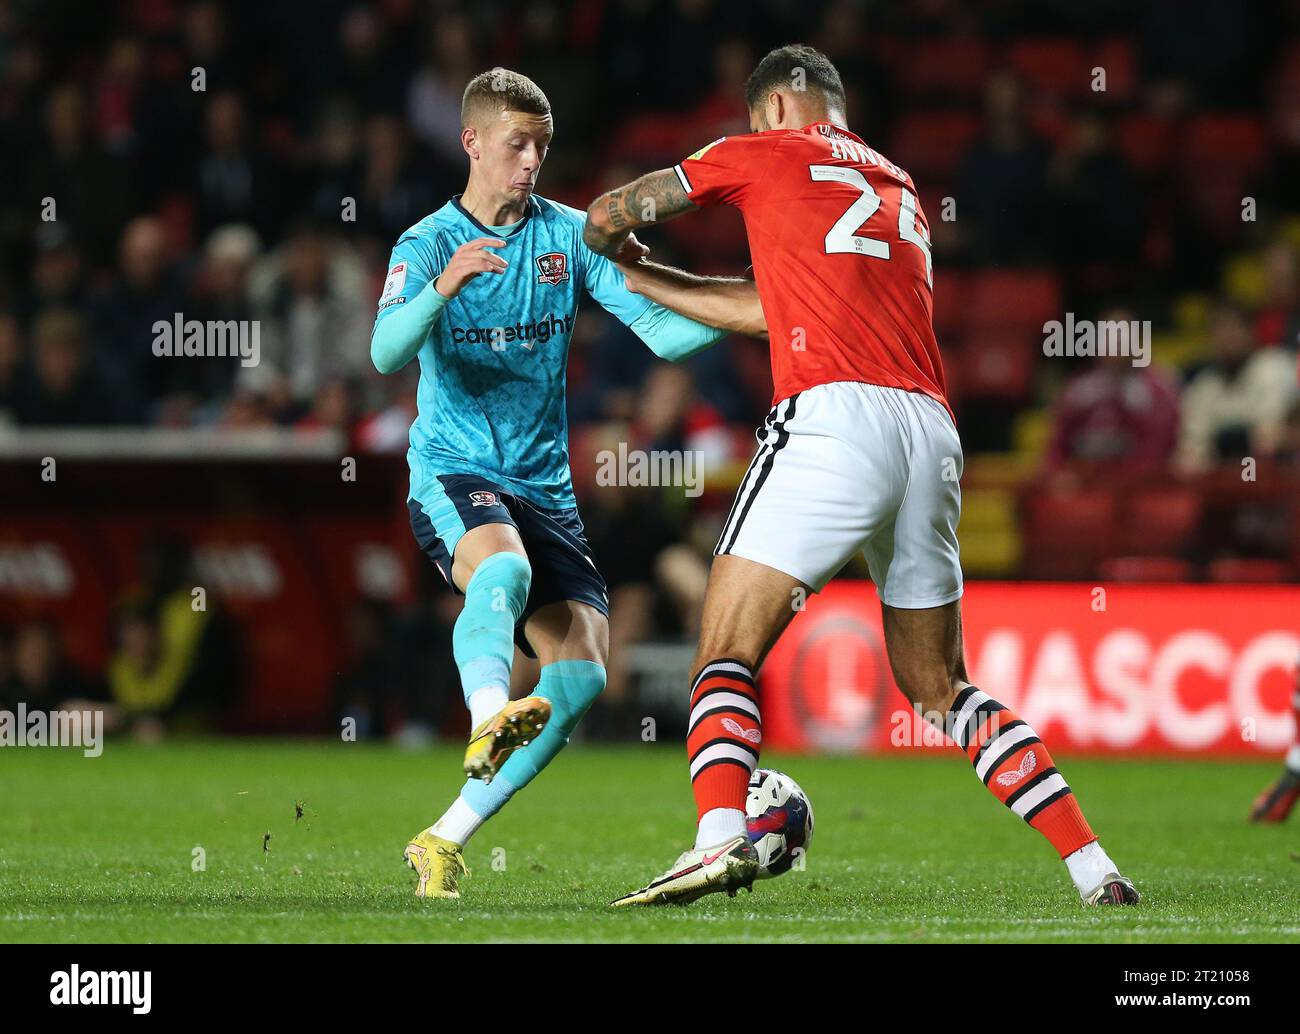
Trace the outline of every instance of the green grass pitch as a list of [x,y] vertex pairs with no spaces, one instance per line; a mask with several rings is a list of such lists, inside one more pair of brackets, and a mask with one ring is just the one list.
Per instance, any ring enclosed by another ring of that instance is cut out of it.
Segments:
[[[1277,773],[1277,763],[1064,759],[1061,765],[1104,843],[1146,896],[1135,910],[1085,910],[1050,846],[981,788],[959,755],[908,758],[764,757],[799,780],[814,802],[818,825],[805,870],[758,884],[752,895],[712,896],[687,907],[614,911],[606,902],[657,874],[686,846],[694,815],[681,750],[665,745],[604,747],[576,744],[478,834],[466,853],[471,872],[459,902],[419,902],[400,856],[407,837],[434,820],[458,787],[459,749],[447,745],[418,752],[377,745],[230,740],[173,742],[157,748],[110,742],[97,760],[73,750],[11,748],[1,751],[0,941],[114,942],[269,941],[1254,941],[1300,941],[1300,815],[1291,826],[1252,828],[1244,820],[1252,798]],[[206,870],[194,871],[195,848],[204,851]]]

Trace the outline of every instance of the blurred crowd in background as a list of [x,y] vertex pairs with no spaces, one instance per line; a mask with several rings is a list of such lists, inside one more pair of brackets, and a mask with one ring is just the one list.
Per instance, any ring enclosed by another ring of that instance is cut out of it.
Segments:
[[[460,93],[472,74],[499,63],[531,75],[551,99],[557,133],[537,189],[580,208],[602,190],[748,127],[742,88],[755,62],[771,45],[804,40],[831,55],[848,86],[850,127],[913,175],[931,228],[935,262],[935,322],[967,457],[962,552],[971,576],[1291,579],[1300,563],[1300,489],[1253,504],[1243,458],[1278,482],[1300,486],[1300,186],[1300,3],[1026,0],[743,0],[525,0],[284,0],[259,4],[189,0],[0,0],[0,427],[337,428],[356,451],[405,452],[418,370],[382,378],[369,365],[368,336],[390,249],[402,231],[463,189],[467,164],[459,142]],[[574,473],[593,545],[614,593],[615,644],[692,633],[714,532],[771,400],[766,345],[735,337],[680,368],[658,363],[621,324],[587,302],[575,329],[568,382]],[[701,452],[712,490],[695,500],[674,489],[594,488],[596,451],[619,444]],[[647,236],[656,257],[704,273],[740,273],[748,264],[743,225],[733,211],[703,211]],[[170,361],[151,354],[154,322],[187,318],[261,321],[261,363]],[[1152,364],[1045,357],[1042,324],[1069,311],[1079,319],[1151,321]],[[392,619],[362,609],[351,632],[361,644]],[[1088,545],[1061,556],[1073,521]],[[124,616],[119,649],[136,641]]]

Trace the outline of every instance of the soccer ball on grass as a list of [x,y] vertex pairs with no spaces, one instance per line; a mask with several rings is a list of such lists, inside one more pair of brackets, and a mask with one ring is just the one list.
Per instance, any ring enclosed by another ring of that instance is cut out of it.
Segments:
[[794,780],[783,773],[767,769],[756,769],[750,778],[746,806],[748,834],[757,851],[760,862],[759,879],[772,878],[787,872],[806,853],[813,833],[814,817],[810,800]]

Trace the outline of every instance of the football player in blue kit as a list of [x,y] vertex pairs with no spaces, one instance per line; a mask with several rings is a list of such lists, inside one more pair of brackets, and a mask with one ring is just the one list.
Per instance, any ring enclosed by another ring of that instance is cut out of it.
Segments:
[[[567,351],[582,290],[634,331],[658,355],[675,361],[697,353],[737,327],[714,328],[689,320],[628,291],[618,265],[583,244],[584,214],[533,194],[554,131],[549,103],[535,82],[499,67],[475,76],[463,94],[461,142],[470,162],[466,191],[403,233],[393,250],[372,335],[371,357],[379,372],[392,373],[419,358],[418,413],[410,431],[408,508],[416,540],[465,602],[453,632],[453,648],[473,729],[465,757],[466,783],[446,814],[409,841],[403,856],[418,875],[418,897],[458,897],[464,845],[477,829],[552,760],[605,684],[609,610],[605,583],[591,556],[576,506],[568,462],[565,378]],[[540,680],[532,695],[511,703],[508,692],[515,643],[541,662]],[[625,258],[636,259],[645,249],[631,240]]]

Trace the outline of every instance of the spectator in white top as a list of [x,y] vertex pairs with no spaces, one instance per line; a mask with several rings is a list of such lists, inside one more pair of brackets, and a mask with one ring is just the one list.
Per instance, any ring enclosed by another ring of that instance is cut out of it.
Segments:
[[1277,449],[1287,413],[1297,392],[1295,355],[1277,347],[1257,348],[1247,312],[1227,301],[1217,304],[1211,320],[1213,359],[1190,375],[1182,397],[1182,414],[1178,461],[1180,468],[1189,473],[1201,472],[1218,462],[1269,455]]

